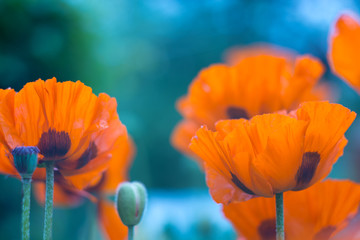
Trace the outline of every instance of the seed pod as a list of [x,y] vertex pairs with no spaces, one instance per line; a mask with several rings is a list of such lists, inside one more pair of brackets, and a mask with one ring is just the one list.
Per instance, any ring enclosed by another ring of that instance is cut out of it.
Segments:
[[137,225],[140,221],[143,214],[145,205],[147,200],[147,195],[145,186],[141,183],[137,182],[124,182],[119,185],[117,190],[116,197],[116,205],[118,213],[124,225],[129,226],[133,226]]
[[27,146],[20,146],[22,147],[17,147],[12,150],[12,154],[14,159],[14,164],[17,170],[18,171],[22,178],[26,178],[31,179],[32,175],[35,170],[37,166],[39,149],[37,147]]

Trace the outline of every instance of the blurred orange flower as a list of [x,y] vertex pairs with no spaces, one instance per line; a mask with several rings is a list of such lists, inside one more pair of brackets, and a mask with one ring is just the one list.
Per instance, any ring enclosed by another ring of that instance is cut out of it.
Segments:
[[[92,93],[92,89],[79,81],[58,83],[54,78],[44,81],[40,79],[34,82],[28,83],[17,93],[13,89],[1,90],[0,95],[0,150],[1,154],[0,169],[1,173],[19,177],[12,159],[11,150],[18,146],[37,146],[40,150],[39,164],[46,161],[55,161],[55,182],[65,183],[70,187],[81,189],[92,185],[99,181],[103,171],[107,169],[115,141],[119,138],[127,138],[126,128],[120,121],[118,117],[116,100],[103,93],[98,96]],[[33,176],[34,180],[45,180],[45,169],[37,168]]]
[[215,133],[205,126],[199,129],[191,140],[190,149],[204,161],[207,181],[212,196],[216,202],[225,204],[235,201],[244,201],[256,196],[271,197],[275,194],[291,190],[295,191],[305,189],[328,175],[333,165],[342,154],[347,141],[344,134],[357,115],[339,104],[331,104],[327,102],[305,102],[298,109],[288,113],[279,113],[258,115],[249,120],[243,119],[217,121]]
[[269,113],[283,109],[290,110],[295,108],[304,101],[325,99],[328,91],[323,85],[319,88],[315,87],[325,69],[319,60],[310,56],[296,56],[289,52],[272,49],[268,47],[253,47],[242,51],[235,57],[238,63],[233,66],[229,66],[222,64],[213,65],[201,71],[189,87],[188,94],[177,102],[177,109],[184,118],[176,127],[171,138],[172,143],[178,150],[191,155],[188,147],[191,137],[202,124],[206,124],[209,129],[214,129],[215,121],[226,119],[250,118],[258,114]]
[[287,62],[293,64],[295,60],[296,56],[296,52],[292,51],[292,50],[273,45],[265,43],[254,43],[256,44],[252,44],[245,47],[233,47],[225,51],[224,58],[225,62],[231,65],[235,65],[237,64],[242,60],[249,57],[253,57],[261,55],[266,55],[285,58]]
[[[54,194],[54,206],[73,206],[78,204],[86,197],[92,197],[93,195],[97,197],[96,203],[97,207],[98,221],[101,228],[108,239],[125,239],[127,235],[127,228],[121,221],[115,208],[115,203],[110,199],[114,197],[118,184],[128,179],[128,170],[134,155],[134,144],[130,138],[120,138],[116,141],[114,149],[111,152],[112,157],[109,163],[109,167],[101,176],[101,180],[95,185],[87,188],[82,191],[71,189],[65,184],[60,183],[62,182],[55,183]],[[41,182],[34,183],[36,197],[39,202],[43,204],[45,201],[45,184]]]
[[335,74],[336,74],[343,79],[348,83],[359,93],[360,91],[360,68],[358,62],[360,54],[359,43],[360,45],[360,24],[358,20],[348,14],[342,14],[336,22],[336,23],[331,32],[329,40],[329,48],[328,57],[330,65]]
[[[347,235],[349,224],[354,217],[358,210],[360,199],[360,185],[347,180],[343,181],[328,180],[317,184],[310,188],[299,192],[285,192],[284,197],[285,229],[285,234],[287,239],[297,240],[310,239],[322,240],[333,239],[337,233]],[[223,206],[223,211],[225,215],[231,222],[239,235],[245,239],[258,240],[276,238],[275,225],[275,198],[257,198],[241,203],[233,203]],[[352,230],[352,236],[356,235]],[[353,238],[344,238],[348,240]],[[358,228],[357,233],[360,233]]]

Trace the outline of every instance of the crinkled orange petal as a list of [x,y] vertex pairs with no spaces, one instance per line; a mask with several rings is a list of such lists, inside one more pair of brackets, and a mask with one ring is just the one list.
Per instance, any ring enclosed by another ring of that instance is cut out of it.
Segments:
[[10,175],[14,177],[20,178],[20,176],[15,167],[13,161],[13,157],[5,147],[6,146],[0,145],[0,174],[9,175]]
[[[293,226],[293,228],[289,229],[293,234],[295,240],[307,239],[311,236],[315,236],[319,237],[314,239],[329,239],[327,238],[320,238],[320,236],[328,235],[330,237],[348,226],[349,222],[355,215],[357,213],[360,201],[360,185],[357,184],[348,180],[327,180],[303,191],[295,192],[288,192],[284,201],[285,206],[289,213],[288,222],[292,219],[297,222],[298,226],[289,224],[289,228]],[[299,229],[309,229],[306,231],[302,231]]]
[[[356,117],[356,113],[346,108],[339,104],[333,104],[326,102],[309,102],[301,104],[298,110],[297,110],[290,114],[296,115],[297,119],[302,120],[309,121],[309,125],[307,129],[304,141],[304,153],[311,152],[317,152],[320,156],[320,160],[317,166],[315,174],[310,183],[310,185],[326,177],[333,165],[341,155],[346,144],[346,140],[344,136],[345,133]],[[298,189],[302,189],[301,185]]]
[[225,154],[228,154],[228,152],[224,152],[220,145],[215,138],[216,134],[208,130],[206,126],[202,126],[196,133],[196,135],[192,138],[190,146],[189,146],[192,151],[196,154],[205,162],[207,166],[217,171],[217,172],[230,179],[231,178],[229,166],[226,164],[228,160]]
[[206,181],[207,185],[209,188],[210,193],[215,202],[219,203],[228,204],[232,202],[243,201],[244,201],[248,200],[257,196],[249,194],[248,194],[242,191],[238,188],[225,177],[221,174],[220,174],[215,170],[205,165]]
[[[236,231],[237,231],[238,235],[250,240],[275,239],[276,235],[275,224],[276,224],[275,209],[275,198],[255,198],[248,201],[239,203],[232,203],[228,205],[223,205],[223,211],[226,218],[230,220]],[[285,228],[288,224],[289,218],[285,222]],[[290,237],[287,234],[286,237]]]
[[104,235],[110,240],[121,239],[126,239],[127,237],[127,227],[121,222],[120,218],[117,213],[117,211],[114,205],[115,204],[105,200],[103,200],[99,202],[98,207],[98,213],[99,223],[101,227],[103,230]]
[[[296,192],[284,192],[285,235],[287,239],[297,240],[308,239],[326,240],[331,238],[339,232],[345,234],[350,230],[354,233],[359,232],[347,228],[352,227],[348,224],[354,217],[358,209],[360,201],[360,185],[347,180],[340,181],[334,180],[329,180],[316,184],[312,187],[302,191]],[[275,203],[274,198],[256,198],[245,202],[239,203],[232,203],[223,207],[223,211],[225,215],[231,222],[239,235],[245,237],[245,239],[275,239]],[[341,238],[344,239],[352,239],[350,238]]]
[[[257,140],[250,135],[246,126],[246,120],[241,119],[239,120],[227,120],[221,121],[216,124],[217,133],[217,139],[223,139],[223,145],[227,146],[229,152],[228,161],[232,174],[238,178],[242,184],[243,184],[253,192],[253,194],[261,196],[270,197],[273,195],[273,189],[266,177],[259,169],[260,169],[256,161],[254,161],[255,157],[254,153],[260,148],[262,148],[261,143],[257,146],[253,145]],[[263,135],[254,134],[258,137]],[[240,201],[235,199],[233,200]]]
[[3,132],[2,139],[1,138],[2,144],[11,149],[15,148],[17,146],[22,146],[22,141],[20,137],[17,133],[17,130],[15,126],[15,115],[13,105],[14,107],[15,95],[15,91],[13,90],[3,90],[1,95],[0,108],[1,109],[0,114],[1,131]]
[[305,134],[308,124],[308,122],[295,119],[284,115],[276,114],[268,114],[254,117],[249,123],[248,131],[254,145],[260,145],[254,148],[258,151],[255,162],[254,163],[259,171],[265,176],[272,187],[274,193],[278,193],[293,189],[296,185],[294,177],[301,163],[299,160],[302,156],[303,144],[302,140]]
[[353,87],[358,91],[360,90],[360,69],[358,64],[359,60],[360,52],[359,46],[360,40],[360,25],[358,20],[348,14],[344,14],[340,16],[332,30],[330,36],[330,40],[328,56],[329,62],[332,69],[337,75],[349,83]]
[[[191,140],[190,149],[202,159],[206,165],[207,183],[211,189],[210,192],[214,194],[213,196],[215,201],[226,203],[233,201],[242,201],[249,198],[249,195],[259,195],[272,196],[271,188],[263,177],[251,163],[251,155],[245,152],[241,153],[237,153],[236,159],[231,155],[236,154],[231,151],[231,147],[228,139],[221,139],[221,135],[210,131],[204,126],[197,131],[196,136]],[[226,193],[230,191],[230,195],[226,194],[223,199],[217,194],[222,192]],[[235,192],[242,191],[244,194],[237,194],[235,196]],[[231,189],[231,185],[236,188],[237,191]],[[229,196],[233,196],[233,199],[229,200]],[[228,184],[220,184],[220,182],[226,183]],[[242,146],[241,142],[238,146]]]

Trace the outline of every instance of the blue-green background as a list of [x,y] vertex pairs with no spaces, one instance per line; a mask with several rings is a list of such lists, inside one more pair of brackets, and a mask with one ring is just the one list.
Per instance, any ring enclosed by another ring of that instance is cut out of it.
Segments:
[[[56,1],[34,0],[0,0],[0,87],[20,90],[26,82],[55,77],[60,81],[79,80],[92,87],[95,93],[105,92],[117,99],[119,116],[136,143],[137,153],[130,172],[131,179],[143,182],[150,190],[148,213],[165,214],[164,220],[147,215],[138,235],[143,239],[191,239],[211,239],[234,238],[230,227],[221,216],[219,209],[208,196],[203,174],[195,163],[183,156],[171,147],[169,140],[171,131],[180,118],[174,107],[176,100],[186,93],[188,85],[200,70],[208,65],[222,61],[224,51],[233,46],[241,46],[258,42],[266,42],[293,49],[301,54],[309,53],[321,59],[325,64],[329,29],[338,15],[346,10],[359,12],[360,2],[351,0],[286,1],[216,0],[155,0],[151,1],[129,0],[70,0]],[[94,225],[94,207],[89,201],[80,206],[70,209],[56,209],[55,215],[54,239],[89,239],[91,235],[99,236]],[[20,239],[20,223],[21,185],[19,181],[5,177],[0,177],[0,239]],[[360,133],[358,120],[348,133],[349,143],[344,156],[335,166],[331,176],[359,180],[358,173],[360,169],[358,158]],[[360,109],[360,98],[351,88],[330,73],[328,68],[323,80],[330,82],[337,94],[337,100],[358,113]],[[33,199],[32,204],[31,229],[33,239],[41,239],[43,210]],[[188,213],[188,225],[181,223],[180,217],[173,213],[174,208]],[[195,199],[204,199],[203,214],[191,215],[200,211]],[[164,207],[156,210],[154,206],[163,202]]]

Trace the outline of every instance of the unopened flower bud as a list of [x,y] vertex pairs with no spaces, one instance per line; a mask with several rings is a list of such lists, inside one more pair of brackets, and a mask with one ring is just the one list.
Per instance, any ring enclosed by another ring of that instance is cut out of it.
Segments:
[[32,176],[37,166],[39,149],[36,147],[32,147],[20,146],[22,147],[17,147],[11,151],[14,159],[14,164],[17,170],[21,176],[22,178],[26,178],[31,179]]
[[124,182],[119,185],[117,190],[116,197],[116,205],[118,213],[124,225],[129,226],[133,226],[137,225],[140,221],[143,214],[147,198],[146,188],[142,183],[136,182]]

